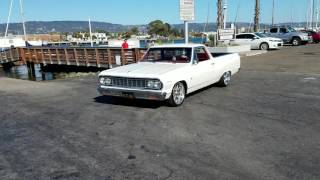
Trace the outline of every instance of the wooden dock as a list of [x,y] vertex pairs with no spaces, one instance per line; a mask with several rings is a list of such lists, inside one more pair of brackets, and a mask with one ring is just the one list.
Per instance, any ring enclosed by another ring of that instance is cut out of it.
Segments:
[[91,48],[85,47],[69,47],[63,48],[33,47],[27,48],[15,48],[0,52],[0,64],[12,63],[21,65],[26,64],[31,64],[52,65],[59,65],[91,67],[107,68],[111,68],[115,66],[124,65],[128,64],[135,63],[142,57],[146,50],[146,49],[137,48],[127,49],[116,48],[98,47]]

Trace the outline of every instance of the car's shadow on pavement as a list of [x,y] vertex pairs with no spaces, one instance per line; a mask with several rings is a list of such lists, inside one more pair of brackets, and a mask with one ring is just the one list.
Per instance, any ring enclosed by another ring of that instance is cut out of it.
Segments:
[[167,106],[166,102],[148,100],[136,99],[130,99],[117,97],[105,96],[97,96],[99,97],[95,97],[94,100],[97,103],[105,104],[116,105],[132,107],[147,108],[152,109],[156,109],[162,106]]
[[200,95],[202,93],[211,89],[221,89],[226,88],[228,87],[223,87],[219,85],[216,83],[217,84],[213,84],[198,90],[187,95],[187,97],[191,97],[193,96]]

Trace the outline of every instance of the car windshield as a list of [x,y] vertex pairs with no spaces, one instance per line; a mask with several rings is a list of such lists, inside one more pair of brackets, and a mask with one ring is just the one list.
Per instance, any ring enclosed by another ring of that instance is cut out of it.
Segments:
[[261,38],[263,38],[267,37],[267,36],[261,33],[255,33],[255,35]]
[[149,50],[144,56],[142,60],[142,61],[147,62],[163,62],[182,63],[189,63],[191,59],[191,56],[192,48],[150,48]]
[[290,27],[287,28],[289,32],[296,32],[296,30]]

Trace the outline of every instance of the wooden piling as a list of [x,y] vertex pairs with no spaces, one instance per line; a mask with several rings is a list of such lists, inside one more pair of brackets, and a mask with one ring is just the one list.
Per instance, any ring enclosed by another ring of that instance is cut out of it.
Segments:
[[90,62],[89,62],[87,49],[85,48],[84,50],[85,54],[85,58],[86,66],[89,67],[90,66]]
[[77,66],[81,65],[79,63],[79,61],[78,56],[76,48],[72,49],[74,50],[74,54]]
[[68,65],[70,65],[70,63],[67,50],[65,47],[64,51],[67,64]]
[[48,49],[49,58],[50,64],[53,64],[51,51],[52,50]]
[[45,57],[44,54],[44,50],[42,48],[41,51],[42,64],[46,65]]
[[56,57],[59,65],[61,64],[61,62],[59,54],[59,50],[57,48],[55,49],[56,53]]

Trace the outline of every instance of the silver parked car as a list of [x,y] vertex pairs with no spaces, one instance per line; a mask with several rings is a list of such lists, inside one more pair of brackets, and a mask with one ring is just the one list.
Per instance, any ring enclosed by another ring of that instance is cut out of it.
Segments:
[[258,49],[262,50],[277,49],[283,46],[283,42],[282,40],[278,38],[268,37],[261,33],[244,33],[236,35],[236,39],[232,40],[232,43],[242,45],[250,45],[251,47],[251,49]]
[[285,43],[291,44],[295,46],[298,46],[302,44],[307,44],[309,41],[310,40],[307,33],[303,33],[299,32],[294,29],[290,27],[275,27],[271,28],[264,34],[270,37],[274,37],[282,39],[284,42]]

